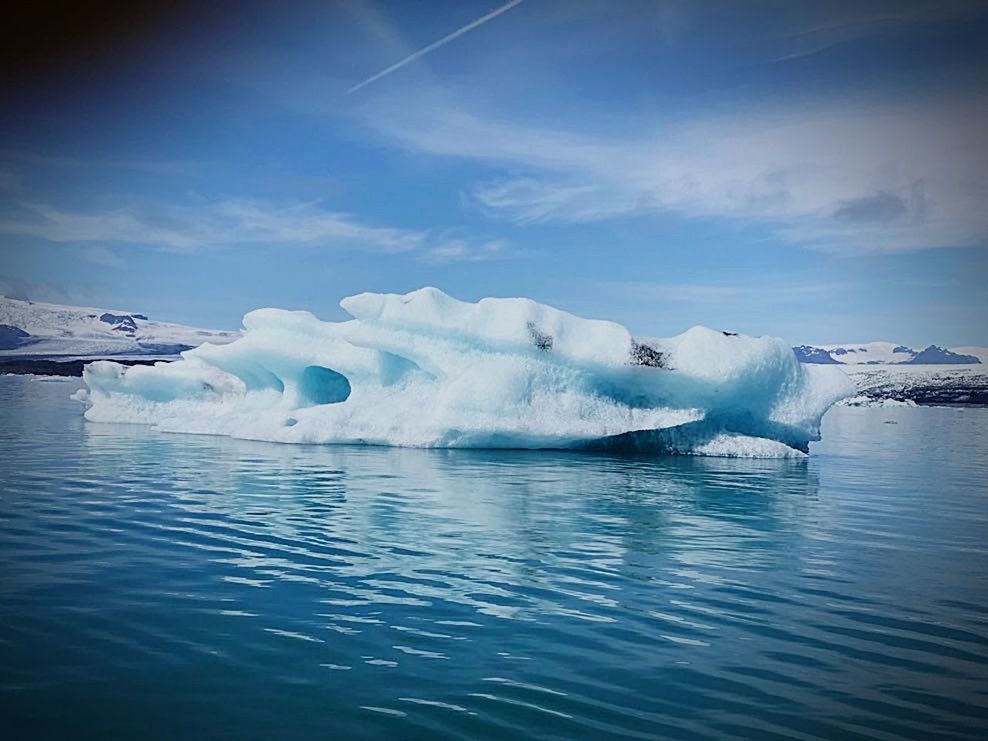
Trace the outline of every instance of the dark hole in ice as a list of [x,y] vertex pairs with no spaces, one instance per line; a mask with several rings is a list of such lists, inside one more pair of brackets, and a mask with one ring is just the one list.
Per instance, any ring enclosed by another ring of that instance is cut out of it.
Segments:
[[663,353],[645,344],[632,341],[631,358],[632,364],[649,367],[666,368],[666,366]]
[[547,352],[551,350],[553,346],[553,336],[540,332],[534,323],[530,321],[527,324],[528,333],[534,346],[540,350]]
[[351,387],[347,377],[333,370],[321,366],[313,365],[305,368],[301,374],[299,387],[301,395],[305,401],[311,404],[327,404],[343,402],[348,398],[351,392]]

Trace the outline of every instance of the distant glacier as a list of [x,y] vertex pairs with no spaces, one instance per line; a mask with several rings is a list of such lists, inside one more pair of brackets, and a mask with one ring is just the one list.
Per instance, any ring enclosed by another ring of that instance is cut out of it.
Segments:
[[240,336],[238,331],[214,330],[152,320],[144,313],[71,306],[0,297],[0,357],[42,357],[47,358],[90,357],[165,356],[174,355],[208,341],[217,344],[229,342]]

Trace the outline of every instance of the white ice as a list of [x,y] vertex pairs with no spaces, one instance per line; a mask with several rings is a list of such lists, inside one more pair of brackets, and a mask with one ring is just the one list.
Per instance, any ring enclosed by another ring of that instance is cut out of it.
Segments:
[[144,423],[165,431],[218,434],[252,439],[301,443],[356,443],[433,447],[568,448],[630,449],[712,455],[775,457],[802,454],[819,435],[820,419],[831,405],[855,391],[844,373],[833,367],[800,364],[787,344],[776,338],[739,336],[697,326],[673,338],[637,340],[618,323],[580,318],[530,300],[487,298],[473,304],[459,301],[432,287],[403,295],[366,293],[346,298],[340,304],[354,319],[341,323],[323,322],[308,312],[260,309],[245,315],[243,337],[227,345],[206,344],[183,353],[180,362],[128,367],[109,361],[92,362],[85,369],[87,420]]

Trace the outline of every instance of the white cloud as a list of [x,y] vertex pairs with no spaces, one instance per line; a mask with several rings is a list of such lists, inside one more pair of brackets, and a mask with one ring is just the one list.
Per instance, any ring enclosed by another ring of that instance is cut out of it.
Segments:
[[373,114],[368,120],[380,133],[415,151],[480,161],[501,170],[501,175],[473,184],[464,199],[488,215],[518,222],[598,220],[628,214],[669,211],[692,217],[727,217],[768,224],[783,238],[817,248],[871,251],[889,251],[984,243],[988,234],[988,129],[988,97],[916,98],[898,103],[858,101],[807,108],[794,104],[643,127],[640,121],[615,122],[610,133],[547,128],[468,112],[463,107],[426,100]]
[[265,201],[230,199],[212,203],[180,206],[144,205],[112,211],[92,212],[67,211],[45,204],[21,204],[19,216],[0,216],[0,233],[28,235],[54,242],[85,245],[82,254],[89,261],[110,267],[121,267],[126,263],[108,245],[140,245],[178,251],[187,251],[224,245],[259,244],[274,246],[311,246],[365,250],[387,254],[408,253],[428,262],[480,261],[517,258],[529,254],[513,248],[505,239],[480,239],[461,230],[445,229],[419,230],[365,224],[346,214],[327,210],[316,203],[300,203],[288,206],[278,206]]
[[794,4],[789,10],[795,12],[795,17],[787,13],[780,14],[781,30],[774,44],[782,51],[774,60],[781,62],[812,56],[849,42],[859,41],[874,36],[904,32],[919,26],[928,27],[943,22],[972,20],[984,14],[984,8],[967,0],[944,0],[934,3],[912,0],[857,0],[849,3]]
[[115,242],[148,245],[177,250],[189,250],[207,246],[243,243],[322,245],[367,248],[388,252],[406,252],[422,247],[427,241],[426,232],[397,228],[365,225],[345,214],[329,211],[312,202],[281,207],[266,202],[230,199],[211,204],[174,206],[143,206],[117,210],[91,213],[63,210],[44,204],[24,204],[23,216],[0,218],[0,232],[32,236],[56,242]]
[[422,259],[427,262],[438,263],[461,262],[476,262],[509,259],[528,254],[511,248],[507,241],[499,239],[476,243],[460,238],[450,238],[442,240],[422,253]]

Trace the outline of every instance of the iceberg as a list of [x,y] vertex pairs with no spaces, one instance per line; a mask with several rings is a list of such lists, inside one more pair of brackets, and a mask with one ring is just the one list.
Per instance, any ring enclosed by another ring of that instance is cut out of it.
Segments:
[[290,443],[348,443],[429,447],[594,449],[750,457],[802,456],[819,436],[820,419],[831,405],[854,394],[853,385],[837,367],[800,364],[791,348],[779,338],[741,336],[698,326],[670,339],[634,338],[622,324],[579,317],[525,298],[486,298],[476,303],[461,302],[432,287],[402,295],[363,293],[345,298],[340,305],[353,319],[340,322],[323,322],[308,312],[263,308],[245,315],[243,336],[226,345],[205,344],[182,353],[179,361],[127,367],[111,361],[90,362],[84,370],[86,417],[89,421],[143,423],[168,432],[202,433]]

